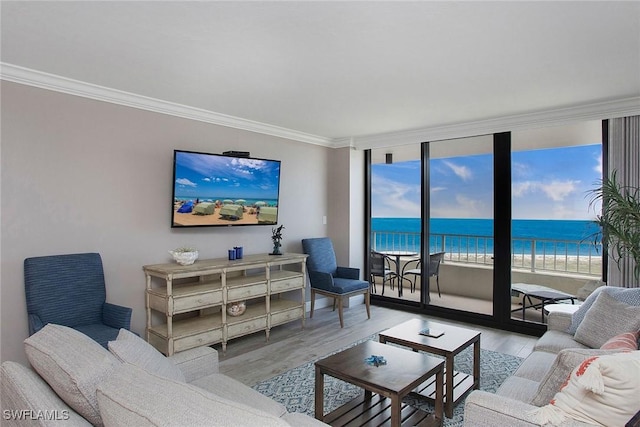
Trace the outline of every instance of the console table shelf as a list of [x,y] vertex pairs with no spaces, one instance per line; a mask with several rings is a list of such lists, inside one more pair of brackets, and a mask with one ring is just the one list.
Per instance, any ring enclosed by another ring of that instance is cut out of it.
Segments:
[[[300,319],[304,328],[305,313],[306,263],[307,254],[287,254],[280,256],[260,255],[248,255],[243,259],[231,261],[224,258],[196,261],[193,265],[184,266],[173,263],[142,266],[146,277],[146,313],[147,317],[146,340],[166,355],[200,346],[221,343],[224,352],[229,339],[264,330],[268,340],[271,327]],[[227,314],[226,305],[231,302],[247,301],[245,314],[235,317]],[[293,300],[283,298],[282,293],[298,291],[301,298]]]

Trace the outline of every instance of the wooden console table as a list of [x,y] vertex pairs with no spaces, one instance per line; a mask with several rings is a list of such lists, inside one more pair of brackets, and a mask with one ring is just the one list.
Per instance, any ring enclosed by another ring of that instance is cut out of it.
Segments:
[[[195,347],[220,343],[226,352],[227,340],[264,330],[268,341],[270,329],[277,325],[301,319],[303,328],[305,316],[306,254],[291,254],[272,256],[267,254],[249,255],[241,259],[231,261],[225,258],[201,260],[187,266],[171,263],[142,266],[146,279],[146,340],[164,354],[169,355]],[[246,301],[247,308],[244,314],[234,317],[227,314],[226,305],[231,302]],[[282,298],[282,293],[298,290],[300,298],[296,300]]]

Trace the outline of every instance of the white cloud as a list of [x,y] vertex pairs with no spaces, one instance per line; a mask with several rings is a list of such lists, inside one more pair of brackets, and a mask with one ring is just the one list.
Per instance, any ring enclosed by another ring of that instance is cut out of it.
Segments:
[[206,177],[202,179],[203,181],[207,182],[211,182],[211,179],[207,177]]
[[602,175],[603,169],[603,160],[601,152],[596,159],[597,164],[594,166],[594,170],[599,174]]
[[176,183],[180,185],[188,186],[193,187],[197,187],[197,184],[194,183],[189,180],[190,179],[184,178],[178,178],[177,180],[176,178]]
[[579,180],[567,180],[563,181],[555,180],[550,182],[532,181],[528,181],[514,182],[512,185],[512,195],[514,198],[523,197],[529,194],[540,192],[544,193],[548,198],[554,201],[561,201],[578,190]]
[[373,200],[372,207],[373,211],[371,216],[378,217],[420,217],[420,186],[406,184],[384,178],[379,175],[372,176],[372,196]]
[[580,181],[570,180],[565,181],[553,181],[547,184],[541,184],[541,189],[548,197],[554,201],[560,201],[564,200],[567,196],[575,192]]
[[466,181],[472,178],[472,173],[470,169],[468,167],[464,166],[460,166],[450,161],[445,161],[442,162],[453,171],[455,175],[456,175],[463,180]]

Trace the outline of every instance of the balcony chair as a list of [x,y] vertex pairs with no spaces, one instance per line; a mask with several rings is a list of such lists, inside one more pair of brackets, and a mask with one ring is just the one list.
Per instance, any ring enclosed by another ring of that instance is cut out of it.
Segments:
[[[407,276],[413,276],[413,278],[407,278],[411,283],[411,293],[415,291],[416,278],[422,276],[421,258],[407,262],[403,268],[401,275],[403,280]],[[444,256],[445,252],[439,252],[429,255],[429,264],[428,277],[436,277],[438,296],[441,297],[441,294],[439,284],[439,266]]]
[[130,329],[132,308],[107,303],[102,261],[100,255],[96,253],[72,254],[35,257],[25,259],[24,264],[25,288],[29,328],[29,336],[42,329],[48,322],[70,327],[87,335],[105,347],[110,340],[115,340],[121,328]]
[[338,267],[333,246],[330,238],[311,238],[302,240],[303,252],[309,255],[306,262],[310,281],[311,295],[311,304],[310,319],[313,315],[316,293],[333,298],[333,311],[338,304],[338,311],[341,329],[344,327],[343,314],[343,299],[359,294],[364,294],[367,315],[370,319],[370,283],[359,279],[359,268]]
[[375,251],[371,251],[370,278],[370,282],[374,293],[377,293],[375,278],[380,276],[382,279],[382,291],[381,295],[384,295],[385,284],[388,280],[391,284],[391,288],[393,289],[393,280],[397,280],[397,273],[390,268],[390,261],[388,257],[381,253]]

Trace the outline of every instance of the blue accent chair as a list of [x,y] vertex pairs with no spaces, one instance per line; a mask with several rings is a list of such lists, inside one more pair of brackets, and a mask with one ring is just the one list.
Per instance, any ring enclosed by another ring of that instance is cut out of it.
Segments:
[[110,340],[115,340],[121,328],[130,329],[132,308],[107,303],[102,260],[98,253],[81,253],[75,254],[34,257],[25,259],[24,264],[25,288],[30,336],[49,323],[59,324],[70,327],[84,333],[105,347]]
[[316,293],[333,298],[333,310],[338,304],[338,311],[341,328],[344,327],[343,314],[343,299],[358,294],[364,294],[367,314],[370,319],[370,283],[359,279],[360,272],[358,268],[338,267],[332,241],[328,238],[311,238],[302,240],[303,252],[309,255],[306,262],[310,281],[311,295],[311,305],[310,318],[313,314]]

